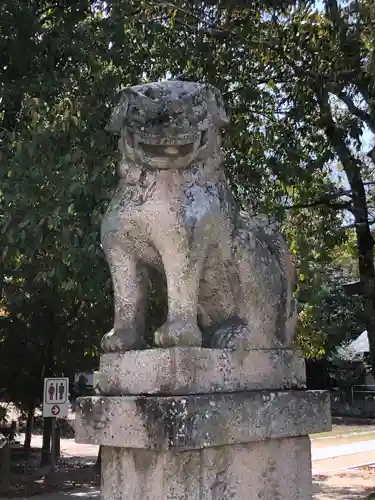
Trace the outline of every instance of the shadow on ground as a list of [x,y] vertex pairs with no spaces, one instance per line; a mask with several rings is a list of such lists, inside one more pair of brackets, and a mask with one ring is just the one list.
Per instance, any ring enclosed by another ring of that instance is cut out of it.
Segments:
[[0,496],[4,498],[23,498],[35,495],[70,492],[77,490],[97,487],[100,483],[100,472],[92,457],[65,457],[57,461],[55,471],[51,473],[51,467],[40,467],[40,449],[35,448],[30,451],[26,458],[19,453],[11,456],[11,471],[9,483],[6,488],[1,488],[0,492]]
[[313,486],[314,500],[369,500],[374,498],[375,488],[374,475],[371,479],[361,480],[357,475],[347,474],[341,474],[333,476],[328,476],[320,475],[314,477]]

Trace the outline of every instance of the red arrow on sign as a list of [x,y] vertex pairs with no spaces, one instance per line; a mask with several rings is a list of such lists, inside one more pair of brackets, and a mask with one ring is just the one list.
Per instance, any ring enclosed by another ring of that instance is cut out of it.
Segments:
[[57,405],[55,405],[51,408],[51,412],[53,416],[57,416],[60,412],[60,407]]

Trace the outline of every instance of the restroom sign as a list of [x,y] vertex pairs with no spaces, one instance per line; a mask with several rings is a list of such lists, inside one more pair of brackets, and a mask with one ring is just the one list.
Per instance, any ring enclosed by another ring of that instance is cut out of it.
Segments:
[[65,417],[68,415],[69,403],[69,378],[45,378],[44,381],[43,410],[43,417]]

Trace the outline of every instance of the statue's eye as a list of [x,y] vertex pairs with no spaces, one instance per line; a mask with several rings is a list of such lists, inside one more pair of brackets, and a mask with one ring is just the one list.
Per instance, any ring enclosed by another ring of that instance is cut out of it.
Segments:
[[126,123],[129,125],[133,124],[134,125],[144,125],[146,120],[144,115],[133,109],[131,113],[128,113],[127,117],[126,118]]
[[148,98],[154,100],[158,100],[160,97],[160,93],[157,88],[150,87],[145,90],[143,94]]
[[137,123],[138,124],[143,124],[145,123],[145,119],[144,116],[140,115],[137,115],[133,116],[133,121]]
[[201,136],[201,140],[200,147],[202,147],[206,145],[208,141],[208,133],[207,131],[203,131]]

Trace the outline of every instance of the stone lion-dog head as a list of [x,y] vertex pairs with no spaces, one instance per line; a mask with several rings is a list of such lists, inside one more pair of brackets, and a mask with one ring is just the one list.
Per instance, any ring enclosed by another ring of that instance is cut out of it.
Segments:
[[153,169],[183,169],[194,163],[203,161],[220,150],[220,129],[229,122],[220,93],[212,85],[183,81],[165,81],[158,83],[152,83],[133,86],[123,91],[119,102],[112,115],[108,129],[120,135],[119,148],[126,161]]

